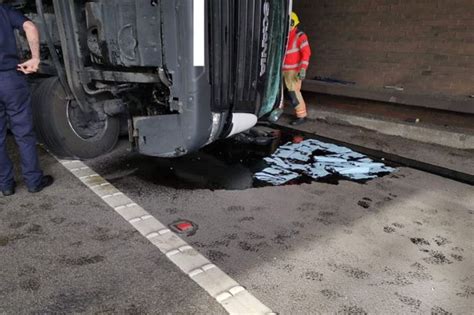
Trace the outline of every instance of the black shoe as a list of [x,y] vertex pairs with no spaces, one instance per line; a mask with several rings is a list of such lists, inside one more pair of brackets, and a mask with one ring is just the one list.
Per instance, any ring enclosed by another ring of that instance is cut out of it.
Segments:
[[31,193],[37,193],[42,191],[43,189],[52,185],[54,181],[54,179],[52,176],[46,175],[48,176],[43,176],[40,183],[36,188],[29,189],[27,190]]
[[290,121],[290,125],[295,126],[301,125],[302,124],[306,122],[307,120],[306,116],[305,118],[298,118],[291,122]]
[[2,193],[4,197],[6,197],[11,196],[15,194],[15,186],[11,186],[13,187],[2,190]]

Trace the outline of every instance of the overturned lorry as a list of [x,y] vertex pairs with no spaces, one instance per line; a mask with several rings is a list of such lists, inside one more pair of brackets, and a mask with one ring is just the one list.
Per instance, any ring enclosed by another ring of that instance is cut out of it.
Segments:
[[[269,113],[281,97],[281,67],[285,50],[291,6],[291,0],[47,0],[25,1],[17,0],[12,3],[24,12],[40,29],[42,62],[39,73],[33,79],[33,96],[34,116],[38,137],[52,152],[61,157],[88,159],[104,154],[114,147],[121,132],[127,131],[133,149],[145,155],[164,157],[177,157],[199,149],[207,144],[250,128],[257,123],[257,119]],[[28,54],[28,44],[19,37],[20,54]]]

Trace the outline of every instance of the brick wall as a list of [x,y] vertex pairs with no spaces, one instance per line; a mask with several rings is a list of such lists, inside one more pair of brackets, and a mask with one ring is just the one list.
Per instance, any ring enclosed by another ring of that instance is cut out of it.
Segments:
[[294,0],[294,9],[299,15],[302,22],[302,27],[310,37],[313,53],[309,77],[322,76],[357,82],[358,85],[374,88],[382,88],[387,85],[403,86],[406,91],[421,94],[470,95],[474,94],[474,0]]

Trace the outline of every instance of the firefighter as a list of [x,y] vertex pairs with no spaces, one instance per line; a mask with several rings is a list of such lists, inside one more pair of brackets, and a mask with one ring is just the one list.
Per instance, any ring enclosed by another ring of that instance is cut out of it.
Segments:
[[[33,129],[31,95],[25,75],[37,72],[40,62],[39,35],[35,25],[19,12],[4,4],[0,4],[0,136],[0,190],[4,196],[10,196],[14,194],[16,185],[14,179],[12,162],[8,155],[6,146],[7,126],[7,119],[20,152],[22,173],[29,192],[36,193],[51,185],[54,181],[51,176],[44,176],[40,168],[37,152],[35,135]],[[31,51],[32,58],[20,65],[14,31],[16,29],[25,31]]]
[[[295,108],[296,118],[290,124],[295,126],[304,123],[307,118],[306,104],[301,93],[302,82],[306,77],[307,70],[309,66],[311,51],[307,35],[296,27],[301,23],[296,13],[292,12],[291,17],[291,28],[288,45],[283,66],[283,76],[285,84],[292,107]],[[280,107],[271,114],[270,120],[277,121],[283,111]]]

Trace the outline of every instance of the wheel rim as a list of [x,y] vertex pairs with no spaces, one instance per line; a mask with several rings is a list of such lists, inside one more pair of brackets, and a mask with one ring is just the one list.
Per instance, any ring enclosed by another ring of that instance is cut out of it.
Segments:
[[108,124],[108,120],[105,116],[102,120],[100,114],[95,111],[85,114],[80,108],[76,102],[72,101],[67,101],[66,111],[67,119],[68,123],[75,135],[85,141],[93,141],[97,139],[102,137],[104,133],[107,129]]

